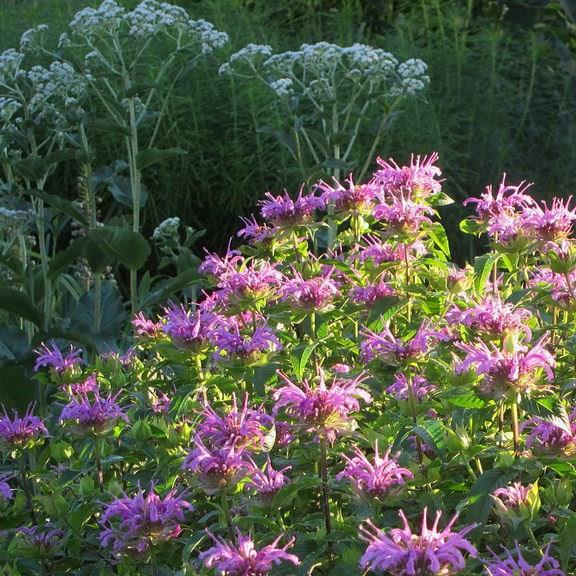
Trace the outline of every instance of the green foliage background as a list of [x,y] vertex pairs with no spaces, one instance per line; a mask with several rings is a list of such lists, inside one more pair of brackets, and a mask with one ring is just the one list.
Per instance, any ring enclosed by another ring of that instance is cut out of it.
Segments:
[[[228,54],[251,42],[271,44],[275,50],[295,49],[303,42],[329,41],[347,45],[358,41],[389,50],[401,58],[418,57],[428,62],[432,84],[426,99],[412,102],[397,119],[379,154],[405,161],[411,153],[428,153],[437,149],[448,184],[446,192],[458,201],[481,191],[486,184],[497,181],[505,171],[510,181],[534,180],[536,196],[568,195],[576,182],[576,102],[575,11],[572,2],[467,0],[357,1],[286,0],[275,2],[264,0],[178,0],[196,18],[206,18],[231,36]],[[238,215],[250,213],[265,191],[296,190],[301,184],[289,157],[269,134],[256,132],[253,125],[274,123],[273,113],[267,118],[268,99],[260,86],[233,84],[217,75],[218,62],[211,62],[204,74],[195,73],[181,79],[158,148],[180,147],[190,153],[159,164],[146,179],[152,193],[144,214],[144,231],[150,233],[162,219],[177,215],[187,224],[207,231],[204,241],[210,249],[221,249],[238,226]],[[0,9],[0,49],[16,46],[21,33],[35,24],[47,22],[57,37],[79,8],[98,5],[100,0],[5,0]],[[443,215],[457,260],[469,259],[478,248],[457,235],[457,223],[463,215],[458,205],[445,210]],[[52,180],[52,191],[74,199],[77,193],[76,175],[72,166]],[[120,138],[104,133],[97,149],[99,164],[106,165],[119,156]],[[119,2],[129,8],[138,2],[126,0]],[[111,200],[103,209],[115,210]]]

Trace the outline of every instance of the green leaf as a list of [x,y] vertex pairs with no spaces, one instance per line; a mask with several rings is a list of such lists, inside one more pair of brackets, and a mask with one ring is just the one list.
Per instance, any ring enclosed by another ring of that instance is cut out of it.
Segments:
[[141,304],[141,308],[145,309],[163,302],[171,295],[201,282],[203,278],[195,268],[191,270],[187,270],[168,280],[164,281],[153,289],[145,298]]
[[[133,204],[130,178],[116,174],[114,174],[105,180],[109,190],[115,200],[121,204],[130,208],[133,208]],[[148,196],[148,191],[145,185],[141,182],[140,187],[140,206],[141,210],[145,206]]]
[[461,221],[459,226],[461,231],[467,234],[475,235],[476,236],[480,236],[484,231],[482,226],[475,220],[471,218],[468,218]]
[[474,281],[475,289],[478,294],[482,294],[491,272],[499,257],[498,255],[486,254],[475,258],[474,265],[474,273],[475,279]]
[[103,226],[91,231],[89,237],[93,239],[100,244],[101,248],[108,254],[128,268],[138,270],[143,266],[150,254],[150,247],[147,241],[141,234],[126,227],[112,226]]
[[49,165],[45,160],[38,158],[26,158],[13,163],[12,166],[14,172],[23,178],[31,181],[36,182],[42,179],[48,171]]
[[42,325],[42,314],[35,306],[29,295],[23,292],[10,288],[0,288],[0,308],[27,320],[39,327]]
[[440,420],[429,420],[422,423],[421,425],[414,427],[414,433],[418,436],[435,451],[438,456],[443,460],[445,459],[447,451],[447,446],[444,437],[443,429],[444,425]]
[[450,258],[450,249],[447,235],[445,230],[443,226],[438,221],[428,227],[428,231],[430,236],[436,245],[442,252],[447,258]]
[[188,154],[185,150],[175,147],[165,149],[149,148],[138,153],[137,158],[137,165],[140,170],[142,170],[158,162],[160,162],[170,158]]
[[32,189],[27,191],[31,195],[40,198],[59,211],[86,226],[89,224],[85,214],[80,211],[75,205],[74,203],[59,196],[47,193],[41,190]]
[[568,415],[565,407],[561,400],[556,396],[552,394],[542,398],[523,398],[520,405],[523,410],[530,415],[538,417],[545,421],[549,422],[571,435],[572,431]]
[[455,387],[441,394],[441,398],[446,400],[453,406],[470,409],[478,409],[483,408],[486,404],[486,402],[477,396],[472,389],[464,387]]
[[307,364],[309,359],[312,354],[318,343],[307,345],[301,345],[296,348],[292,357],[292,365],[293,371],[298,380],[302,380],[305,368]]
[[573,555],[573,549],[576,544],[576,513],[570,511],[570,517],[561,524],[562,527],[559,532],[559,555],[562,568],[566,571],[568,568],[568,564]]
[[94,506],[88,503],[82,504],[76,509],[69,513],[68,518],[68,522],[70,526],[75,533],[79,535],[84,527],[92,516],[94,512]]
[[72,242],[66,249],[58,251],[50,261],[48,269],[48,274],[51,279],[55,279],[59,274],[65,270],[67,266],[79,258],[85,255],[86,244],[87,244],[83,237]]

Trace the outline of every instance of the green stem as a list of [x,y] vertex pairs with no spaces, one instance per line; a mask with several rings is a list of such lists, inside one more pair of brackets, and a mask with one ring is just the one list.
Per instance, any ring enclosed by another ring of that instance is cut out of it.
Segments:
[[97,481],[100,492],[104,492],[104,476],[101,458],[102,446],[102,441],[100,438],[96,438],[94,442],[94,458],[96,466],[96,473]]
[[26,454],[21,455],[21,477],[23,489],[25,496],[26,501],[26,505],[32,521],[33,525],[37,525],[37,518],[34,509],[31,485],[30,486],[29,472],[28,465],[26,461]]
[[518,403],[517,398],[514,398],[511,405],[511,422],[513,437],[514,451],[514,455],[517,459],[520,455],[520,435],[519,428],[518,407]]
[[230,512],[226,490],[225,488],[221,488],[220,494],[221,500],[221,505],[224,516],[225,523],[227,527],[230,539],[233,544],[236,540],[235,535],[233,530],[233,526]]
[[327,534],[330,534],[332,530],[329,503],[328,474],[327,453],[326,438],[320,438],[320,477],[322,484],[322,494],[321,498],[322,502],[322,508],[325,520],[325,525]]

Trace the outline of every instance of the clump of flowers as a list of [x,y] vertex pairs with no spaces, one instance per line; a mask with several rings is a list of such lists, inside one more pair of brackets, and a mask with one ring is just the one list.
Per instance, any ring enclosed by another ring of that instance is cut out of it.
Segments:
[[[393,384],[387,387],[386,392],[399,400],[409,400],[409,390],[408,377],[403,373],[399,373],[395,375]],[[413,394],[419,401],[422,400],[438,389],[434,384],[430,384],[424,376],[416,374],[411,377],[411,383]]]
[[500,557],[491,551],[493,556],[492,560],[488,561],[485,566],[485,576],[565,576],[565,572],[561,570],[558,561],[549,555],[550,544],[546,547],[538,563],[534,564],[530,564],[523,556],[517,542],[513,551],[504,548],[504,558]]
[[245,576],[250,575],[267,576],[274,567],[284,562],[289,562],[295,565],[301,564],[298,557],[286,551],[294,545],[294,538],[289,539],[285,545],[279,548],[278,544],[284,535],[279,536],[271,543],[257,550],[251,535],[244,535],[238,532],[235,543],[228,542],[209,533],[215,545],[200,554],[200,559],[207,568],[215,568],[222,574],[229,576]]
[[403,523],[403,529],[395,528],[386,533],[379,529],[369,520],[360,526],[360,536],[369,546],[359,562],[362,570],[381,571],[394,576],[431,576],[444,574],[449,575],[463,572],[466,564],[465,554],[475,558],[478,550],[464,537],[474,529],[476,525],[470,525],[457,532],[451,530],[457,519],[457,515],[453,517],[443,530],[439,530],[440,511],[437,512],[433,525],[428,527],[427,510],[425,507],[420,534],[413,533],[402,510],[398,513]]
[[178,537],[182,529],[180,525],[185,521],[184,510],[193,510],[192,504],[185,500],[186,494],[182,493],[178,496],[176,490],[169,491],[163,498],[155,492],[152,484],[147,494],[142,488],[133,496],[125,495],[106,505],[101,517],[100,522],[104,528],[100,535],[100,542],[102,546],[106,547],[111,545],[115,553],[124,553],[143,554],[155,543],[169,540]]
[[522,428],[530,430],[526,441],[526,448],[531,449],[537,452],[566,454],[568,456],[572,455],[576,449],[576,411],[572,411],[569,417],[570,432],[564,427],[557,424],[538,417],[531,418],[524,423]]

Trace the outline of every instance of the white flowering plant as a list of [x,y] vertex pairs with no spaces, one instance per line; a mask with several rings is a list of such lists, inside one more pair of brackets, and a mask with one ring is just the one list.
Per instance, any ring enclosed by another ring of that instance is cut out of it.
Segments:
[[359,135],[368,133],[376,125],[366,163],[360,168],[359,179],[363,178],[378,146],[395,113],[406,99],[423,94],[430,82],[425,61],[413,58],[401,63],[393,54],[381,49],[358,43],[348,47],[325,42],[303,44],[299,50],[275,53],[269,45],[249,44],[230,56],[229,60],[220,67],[220,74],[240,79],[259,81],[267,86],[274,105],[279,111],[284,125],[281,130],[261,125],[259,130],[275,134],[297,162],[305,181],[326,173],[339,179],[342,171],[350,171],[357,164]]

